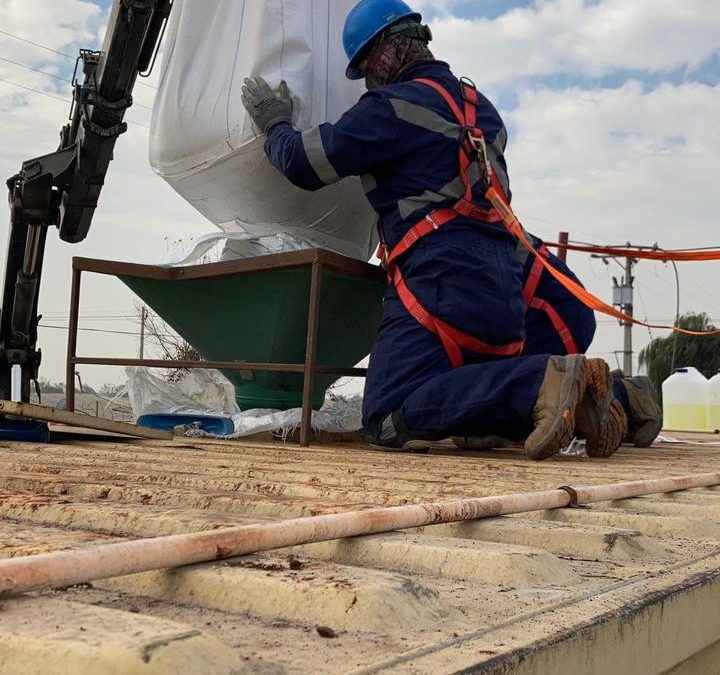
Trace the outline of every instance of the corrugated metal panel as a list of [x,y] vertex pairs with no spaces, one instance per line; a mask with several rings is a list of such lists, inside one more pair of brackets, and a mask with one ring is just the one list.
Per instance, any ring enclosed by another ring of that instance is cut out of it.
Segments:
[[[0,662],[10,671],[51,660],[57,672],[79,672],[84,659],[136,672],[161,673],[191,648],[197,672],[335,673],[339,672],[486,673],[660,673],[676,666],[719,640],[720,489],[710,488],[601,504],[324,543],[215,563],[94,583],[91,587],[58,590],[6,602],[0,610]],[[716,471],[720,446],[702,445],[715,437],[695,436],[695,445],[661,445],[648,449],[624,448],[609,461],[562,457],[537,464],[526,460],[519,449],[483,453],[459,452],[441,446],[428,455],[383,454],[352,444],[317,445],[311,448],[256,441],[238,443],[188,440],[103,442],[90,436],[47,445],[5,444],[0,454],[0,556],[9,557],[109,541],[185,532],[382,505],[394,505],[467,496],[480,496]],[[704,652],[702,663],[712,663],[713,651]]]

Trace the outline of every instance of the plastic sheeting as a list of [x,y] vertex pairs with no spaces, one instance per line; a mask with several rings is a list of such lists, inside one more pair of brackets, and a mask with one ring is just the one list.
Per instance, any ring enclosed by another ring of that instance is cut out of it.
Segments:
[[[236,404],[233,385],[218,370],[191,370],[178,382],[169,382],[153,375],[147,368],[126,368],[128,380],[128,393],[135,418],[149,414],[168,414],[213,415],[231,418],[235,432],[226,438],[238,438],[264,432],[274,432],[284,439],[301,426],[302,412],[300,408],[282,411],[267,409],[257,409],[240,411]],[[362,429],[361,414],[362,399],[358,396],[348,398],[330,395],[320,411],[313,411],[311,423],[313,430],[334,433],[350,433]],[[186,435],[209,436],[205,431],[190,429]]]
[[[369,260],[376,245],[375,216],[366,200],[359,179],[349,178],[312,194],[294,187],[268,163],[263,150],[264,136],[259,136],[241,102],[242,79],[259,74],[274,87],[285,78],[294,96],[294,126],[301,131],[336,119],[362,95],[362,85],[344,78],[346,61],[341,40],[343,23],[355,0],[175,0],[168,28],[159,89],[155,101],[150,138],[150,159],[153,169],[199,211],[233,238],[224,255],[224,259],[310,247],[321,247],[363,260]],[[282,248],[278,249],[277,235],[282,235]]]
[[127,367],[126,372],[128,380],[128,394],[135,418],[148,414],[174,414],[203,412],[204,414],[215,413],[222,415],[230,415],[239,412],[235,397],[235,387],[219,371],[202,369],[190,370],[177,382],[170,382],[153,375],[149,369],[142,367]]

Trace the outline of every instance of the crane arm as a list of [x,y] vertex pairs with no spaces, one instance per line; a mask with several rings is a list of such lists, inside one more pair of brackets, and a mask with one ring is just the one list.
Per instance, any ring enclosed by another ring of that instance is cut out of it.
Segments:
[[[172,7],[172,0],[114,0],[101,51],[80,50],[73,82],[73,103],[69,122],[61,130],[59,148],[54,152],[22,162],[21,170],[7,181],[10,207],[10,222],[0,318],[0,398],[28,402],[30,394],[30,383],[37,380],[41,354],[37,348],[38,298],[47,232],[51,226],[58,227],[61,240],[73,243],[80,242],[87,236],[111,160],[117,138],[126,131],[125,112],[132,104],[132,92],[138,76],[150,69],[161,40],[164,26]],[[21,373],[19,387],[12,384],[12,370]]]

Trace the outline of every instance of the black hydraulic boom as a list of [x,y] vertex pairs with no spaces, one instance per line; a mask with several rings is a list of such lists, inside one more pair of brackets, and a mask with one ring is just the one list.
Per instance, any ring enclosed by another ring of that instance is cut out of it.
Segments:
[[0,319],[0,398],[29,402],[31,381],[37,383],[41,354],[37,346],[39,290],[47,232],[50,226],[58,227],[61,240],[71,243],[81,242],[88,233],[117,139],[128,128],[123,116],[132,103],[132,93],[137,77],[151,69],[172,4],[172,0],[115,0],[101,51],[80,50],[73,82],[73,101],[69,122],[61,130],[58,151],[23,162],[19,172],[8,180],[10,211],[10,223]]

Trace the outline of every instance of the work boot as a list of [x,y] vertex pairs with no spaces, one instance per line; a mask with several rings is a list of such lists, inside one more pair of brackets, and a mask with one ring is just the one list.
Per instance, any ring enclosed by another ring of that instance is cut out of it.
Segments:
[[613,379],[606,361],[596,358],[586,359],[584,378],[584,392],[575,414],[577,436],[585,438],[587,454],[591,457],[609,457],[619,448],[627,431],[628,421],[621,402],[613,396]]
[[466,450],[484,451],[502,448],[506,447],[513,442],[500,436],[489,435],[491,436],[476,436],[460,437],[452,436],[452,440],[456,447]]
[[639,447],[647,447],[651,445],[660,433],[663,423],[663,413],[654,393],[651,381],[645,376],[637,376],[626,378],[622,370],[616,370],[611,373],[615,380],[619,380],[626,393],[628,401],[628,430],[624,440]]
[[531,459],[540,460],[547,458],[557,453],[571,441],[575,427],[575,411],[583,392],[585,384],[585,357],[581,355],[568,356],[551,356],[548,361],[544,377],[539,389],[533,412],[534,429],[525,442],[526,453]]
[[370,440],[369,443],[370,447],[376,450],[381,450],[386,452],[407,453],[415,453],[422,454],[427,453],[435,442],[417,439],[412,439],[401,443],[396,442],[390,443],[386,442],[382,443]]
[[386,416],[381,422],[376,434],[366,433],[366,439],[372,448],[389,452],[404,452],[423,453],[428,452],[435,441],[409,438],[401,419],[399,411]]

